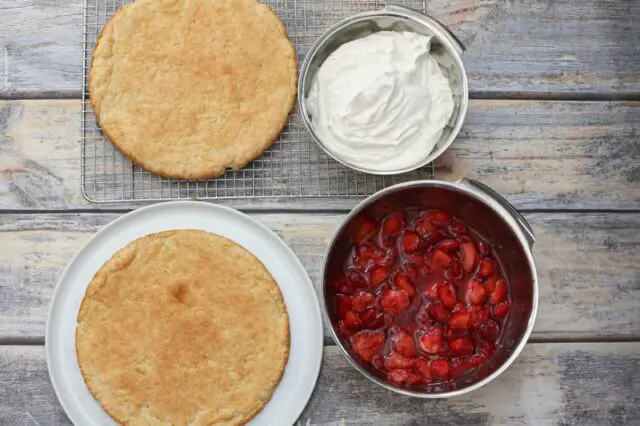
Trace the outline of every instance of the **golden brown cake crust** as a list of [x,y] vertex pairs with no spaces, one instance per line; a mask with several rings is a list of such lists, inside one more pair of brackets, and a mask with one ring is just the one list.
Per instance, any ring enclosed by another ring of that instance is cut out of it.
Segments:
[[285,126],[294,103],[297,83],[296,55],[280,19],[268,6],[252,0],[138,0],[118,9],[104,27],[93,54],[88,86],[91,103],[105,136],[127,157],[154,173],[170,178],[193,179],[221,176],[227,168],[239,169],[260,156],[271,146]]
[[197,230],[182,230],[151,234],[129,243],[104,264],[89,284],[79,312],[76,333],[76,349],[79,366],[89,390],[110,416],[123,425],[180,425],[197,426],[245,424],[263,409],[281,380],[288,358],[290,343],[288,315],[278,285],[260,261],[243,247],[221,236]]

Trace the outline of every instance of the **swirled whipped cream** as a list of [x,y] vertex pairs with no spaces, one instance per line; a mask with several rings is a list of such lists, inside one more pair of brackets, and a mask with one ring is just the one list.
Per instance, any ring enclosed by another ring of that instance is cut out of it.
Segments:
[[317,136],[330,152],[347,163],[362,168],[383,172],[411,167],[427,157],[439,139],[454,110],[453,96],[449,83],[436,61],[430,54],[431,37],[409,32],[381,31],[342,45],[327,58],[315,76],[306,104]]

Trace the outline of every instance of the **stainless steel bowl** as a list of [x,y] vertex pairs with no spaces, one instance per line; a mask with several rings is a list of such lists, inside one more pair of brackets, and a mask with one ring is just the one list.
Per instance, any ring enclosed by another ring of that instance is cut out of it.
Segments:
[[[455,183],[433,180],[408,182],[387,188],[369,197],[351,211],[339,226],[327,249],[324,260],[322,280],[324,317],[335,341],[352,365],[372,381],[390,390],[407,395],[424,398],[441,398],[459,395],[481,387],[501,374],[519,355],[530,335],[534,324],[538,303],[538,281],[531,247],[535,240],[532,230],[524,218],[500,195],[477,181],[462,179]],[[335,319],[328,307],[330,292],[328,287],[338,275],[349,250],[352,236],[365,217],[379,217],[393,211],[413,208],[433,208],[447,211],[467,222],[492,244],[492,249],[500,259],[507,279],[510,283],[511,307],[497,344],[495,353],[485,364],[449,384],[435,384],[428,387],[426,392],[413,391],[393,386],[377,376],[354,359],[340,340],[333,326]]]
[[[307,55],[300,71],[298,87],[298,104],[304,123],[314,139],[328,155],[345,165],[359,171],[375,174],[395,174],[404,173],[422,167],[438,158],[451,144],[459,132],[466,114],[468,103],[468,87],[466,73],[461,58],[463,47],[444,26],[434,19],[414,10],[398,6],[389,6],[381,10],[361,13],[344,20],[326,31],[313,45]],[[420,159],[412,166],[390,171],[380,171],[373,168],[365,168],[352,164],[327,148],[315,131],[313,120],[306,107],[306,99],[317,71],[330,54],[342,44],[383,30],[388,31],[407,31],[434,36],[431,52],[450,83],[454,98],[455,107],[451,118],[431,153],[425,158]]]

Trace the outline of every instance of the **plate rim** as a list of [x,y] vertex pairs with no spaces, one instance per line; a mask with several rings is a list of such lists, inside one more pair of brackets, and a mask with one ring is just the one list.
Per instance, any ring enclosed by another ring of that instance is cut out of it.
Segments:
[[[298,419],[307,406],[316,389],[324,356],[324,327],[322,312],[320,308],[318,295],[308,272],[298,257],[284,240],[275,232],[267,226],[245,213],[230,207],[209,202],[193,200],[182,200],[156,203],[135,209],[124,214],[109,222],[92,235],[74,254],[67,263],[55,284],[49,304],[46,320],[44,338],[45,336],[44,349],[48,376],[58,402],[69,420],[73,423],[69,415],[70,410],[64,399],[60,397],[62,391],[61,386],[51,373],[53,358],[50,340],[53,333],[51,329],[55,303],[61,296],[61,287],[71,268],[82,254],[89,250],[92,244],[112,228],[132,217],[142,215],[150,211],[168,209],[177,206],[188,206],[213,210],[220,210],[228,214],[234,215],[259,227],[278,242],[304,274],[305,278],[305,285],[309,286],[314,311],[319,319],[316,324],[319,330],[318,337],[320,350],[316,360],[310,360],[309,364],[313,367],[314,377],[310,392],[301,406],[295,413],[294,422]],[[271,401],[271,400],[259,411],[262,412]],[[312,365],[311,361],[315,361]]]

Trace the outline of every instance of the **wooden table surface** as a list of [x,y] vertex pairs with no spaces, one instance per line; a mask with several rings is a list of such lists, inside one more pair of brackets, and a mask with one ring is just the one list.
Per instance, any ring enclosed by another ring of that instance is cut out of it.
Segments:
[[[400,425],[446,424],[567,425],[640,424],[640,130],[640,1],[628,0],[430,0],[427,10],[450,27],[466,47],[463,60],[467,69],[472,100],[462,133],[436,167],[438,178],[474,177],[495,188],[524,213],[538,237],[534,250],[540,277],[540,309],[534,332],[522,355],[502,376],[476,392],[448,400],[423,401],[393,394],[370,383],[349,365],[327,335],[323,367],[316,391],[298,424],[341,424]],[[51,389],[44,356],[44,328],[49,301],[58,276],[73,254],[101,227],[140,204],[92,205],[82,198],[80,184],[80,115],[83,0],[12,0],[0,4],[0,276],[0,425],[65,425],[70,424]],[[323,252],[335,226],[354,201],[275,200],[264,202],[233,203],[276,231],[300,257],[316,286]],[[381,2],[342,0],[356,5],[379,6]]]

